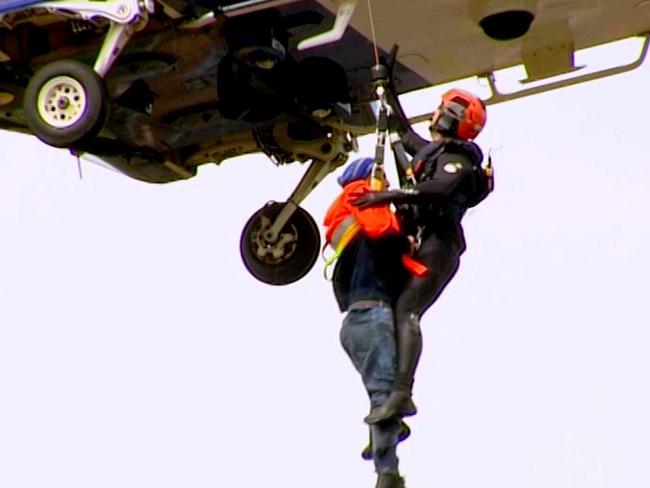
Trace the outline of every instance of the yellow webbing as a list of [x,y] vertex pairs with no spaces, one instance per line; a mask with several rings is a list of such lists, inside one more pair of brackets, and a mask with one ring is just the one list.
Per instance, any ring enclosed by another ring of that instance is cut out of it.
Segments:
[[[336,261],[343,251],[344,249],[357,234],[360,229],[358,222],[351,216],[343,220],[333,235],[331,242],[325,244],[322,251],[323,259],[325,259],[324,274],[325,279],[329,279],[327,272],[330,265]],[[335,250],[332,255],[326,258],[324,252],[328,244]]]

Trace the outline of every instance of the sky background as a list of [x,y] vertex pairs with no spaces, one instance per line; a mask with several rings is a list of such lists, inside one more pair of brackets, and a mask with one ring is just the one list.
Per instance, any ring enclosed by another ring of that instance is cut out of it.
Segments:
[[[85,162],[80,181],[75,158],[29,137],[2,131],[0,166],[0,487],[7,488],[277,487],[374,487],[373,467],[358,455],[366,440],[367,399],[360,380],[338,342],[341,319],[320,262],[303,280],[285,287],[264,286],[248,274],[239,257],[239,235],[248,218],[267,201],[286,199],[305,169],[298,164],[276,168],[261,154],[201,168],[195,179],[161,186],[149,185]],[[420,413],[410,421],[414,435],[398,449],[408,487],[611,488],[650,486],[650,397],[647,377],[650,366],[649,252],[650,158],[648,153],[649,65],[630,73],[489,108],[488,125],[477,141],[486,150],[494,148],[496,192],[464,218],[468,247],[457,276],[423,320],[424,351],[416,381],[415,398]],[[332,175],[303,204],[319,223],[339,189]],[[407,111],[413,116],[436,105],[438,90],[407,96]],[[372,154],[374,137],[362,138],[360,155]],[[607,53],[598,59],[610,64],[619,61]]]

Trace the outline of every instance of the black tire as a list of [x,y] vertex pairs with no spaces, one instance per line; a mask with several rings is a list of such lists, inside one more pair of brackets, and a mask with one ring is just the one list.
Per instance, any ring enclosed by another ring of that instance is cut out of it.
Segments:
[[311,215],[299,206],[280,233],[295,239],[278,249],[282,254],[277,256],[272,255],[273,245],[265,242],[262,235],[264,228],[268,228],[285,204],[273,202],[263,207],[252,216],[246,224],[242,233],[240,243],[240,251],[244,264],[248,270],[255,278],[264,283],[277,286],[290,284],[300,279],[310,271],[319,255],[320,247],[320,236],[318,228]]
[[54,147],[71,148],[96,136],[103,127],[106,119],[106,104],[107,98],[105,85],[102,79],[89,65],[73,60],[59,60],[44,66],[33,75],[25,91],[23,106],[27,123],[30,129],[40,140]]

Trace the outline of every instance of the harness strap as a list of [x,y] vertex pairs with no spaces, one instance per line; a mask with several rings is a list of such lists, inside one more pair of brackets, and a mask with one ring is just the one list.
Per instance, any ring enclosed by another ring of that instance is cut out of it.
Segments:
[[[324,277],[329,280],[328,274],[328,270],[331,264],[337,260],[345,248],[358,233],[360,230],[360,226],[353,216],[347,216],[339,225],[335,230],[330,241],[325,244],[321,252],[322,256],[325,261],[324,272]],[[333,248],[334,251],[331,256],[325,258],[325,250],[328,245]]]
[[379,102],[379,108],[377,118],[376,130],[377,140],[375,148],[375,155],[370,186],[372,190],[377,191],[382,189],[385,177],[384,174],[384,162],[385,146],[389,131],[388,128],[388,117],[390,108],[387,103],[386,94],[386,85],[388,82],[388,71],[385,65],[377,64],[371,68],[372,81],[375,89],[375,94]]

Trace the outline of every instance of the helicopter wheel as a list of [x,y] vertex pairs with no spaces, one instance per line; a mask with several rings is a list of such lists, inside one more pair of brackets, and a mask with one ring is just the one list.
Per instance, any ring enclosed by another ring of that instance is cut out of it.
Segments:
[[103,127],[106,117],[106,90],[103,80],[89,65],[73,60],[59,60],[46,65],[36,72],[30,80],[26,89],[23,106],[27,123],[32,132],[45,143],[55,147],[72,147],[97,135]]
[[245,265],[249,272],[258,280],[271,285],[285,285],[295,282],[307,274],[313,266],[318,256],[320,248],[320,235],[316,224],[310,214],[300,207],[297,208],[274,242],[267,241],[264,234],[271,226],[285,204],[272,202],[257,211],[249,220],[245,226],[241,236],[240,245],[240,252]]

